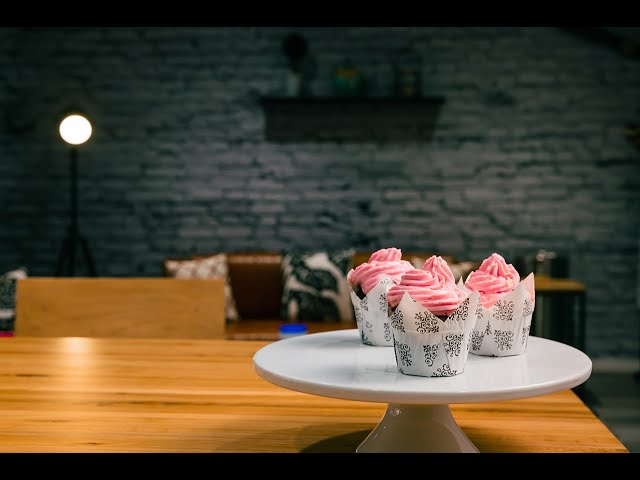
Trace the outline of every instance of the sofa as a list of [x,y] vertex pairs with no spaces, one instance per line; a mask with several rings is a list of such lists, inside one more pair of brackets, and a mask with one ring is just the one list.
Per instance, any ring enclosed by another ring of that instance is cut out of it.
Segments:
[[[372,251],[344,250],[333,252],[313,252],[309,254],[298,254],[272,251],[254,252],[223,252],[166,258],[162,264],[162,275],[188,278],[214,276],[221,276],[227,279],[227,323],[262,320],[274,320],[296,322],[354,322],[354,317],[346,277],[348,270],[369,260]],[[450,264],[456,280],[479,266],[477,262],[461,261],[450,255],[440,255]],[[403,252],[403,257],[419,269],[432,252]],[[292,275],[291,269],[302,269],[303,276],[313,280],[311,287],[300,285],[300,274]],[[335,272],[334,278],[322,271],[322,264],[329,264],[329,269]]]

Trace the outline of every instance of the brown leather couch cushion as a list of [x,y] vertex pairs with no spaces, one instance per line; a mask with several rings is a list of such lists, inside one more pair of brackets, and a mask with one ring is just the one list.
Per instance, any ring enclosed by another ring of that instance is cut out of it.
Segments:
[[230,281],[235,295],[236,305],[241,320],[264,319],[279,319],[283,289],[283,285],[281,269],[281,254],[274,252],[246,252],[241,253],[227,253]]

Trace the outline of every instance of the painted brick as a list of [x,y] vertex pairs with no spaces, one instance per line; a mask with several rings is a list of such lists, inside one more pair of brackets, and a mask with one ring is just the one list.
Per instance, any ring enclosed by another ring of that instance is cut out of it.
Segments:
[[371,95],[392,95],[394,59],[400,49],[412,45],[421,57],[422,93],[446,96],[431,142],[266,142],[259,97],[283,93],[288,65],[280,47],[287,27],[7,27],[0,29],[0,100],[9,107],[0,127],[0,271],[25,264],[33,275],[50,275],[68,222],[68,150],[56,134],[57,117],[68,104],[79,104],[91,112],[95,134],[80,154],[80,227],[89,241],[100,275],[159,275],[162,258],[219,251],[397,247],[430,250],[476,261],[497,250],[512,260],[541,248],[555,249],[570,256],[571,275],[587,285],[587,350],[590,355],[638,356],[638,262],[640,205],[640,166],[637,153],[624,136],[624,124],[637,121],[640,98],[640,62],[552,27],[296,27],[308,40],[315,64],[310,87],[314,95],[332,95],[331,75],[348,56],[368,77]]

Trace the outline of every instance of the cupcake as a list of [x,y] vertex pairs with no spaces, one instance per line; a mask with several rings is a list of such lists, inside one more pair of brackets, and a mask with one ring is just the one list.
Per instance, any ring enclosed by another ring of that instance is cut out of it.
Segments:
[[446,261],[438,256],[432,256],[426,261],[421,269],[413,269],[402,276],[399,284],[391,287],[387,294],[397,367],[402,374],[430,377],[441,377],[458,375],[463,372],[468,356],[471,336],[476,320],[476,310],[479,303],[479,293],[466,291],[456,285],[453,274]]
[[477,318],[471,340],[471,353],[486,356],[506,356],[523,354],[526,349],[535,303],[535,295],[534,274],[529,274],[522,282],[516,269],[497,253],[493,253],[483,261],[478,269],[470,273],[464,283],[460,279],[459,286],[469,292],[478,292],[480,296],[480,304],[476,313]]
[[389,323],[387,299],[386,295],[389,288],[400,282],[401,275],[414,268],[410,262],[401,259],[402,254],[401,250],[393,247],[379,250],[371,255],[368,261],[349,271],[347,275],[347,280],[350,286],[350,294],[362,343],[373,346],[393,346],[393,339]]

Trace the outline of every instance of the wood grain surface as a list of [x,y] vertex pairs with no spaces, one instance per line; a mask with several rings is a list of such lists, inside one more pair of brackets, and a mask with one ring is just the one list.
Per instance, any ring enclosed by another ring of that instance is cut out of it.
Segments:
[[107,278],[29,277],[18,281],[16,295],[16,336],[68,336],[154,338],[222,338],[224,334],[224,279],[130,278],[121,277]]
[[[269,342],[257,341],[85,338],[33,338],[17,337],[0,339],[0,452],[352,452],[383,416],[386,405],[327,398],[287,390],[264,381],[254,371],[253,354]],[[470,404],[450,405],[456,421],[481,452],[605,452],[620,453],[628,451],[570,389],[556,393],[528,399]]]

